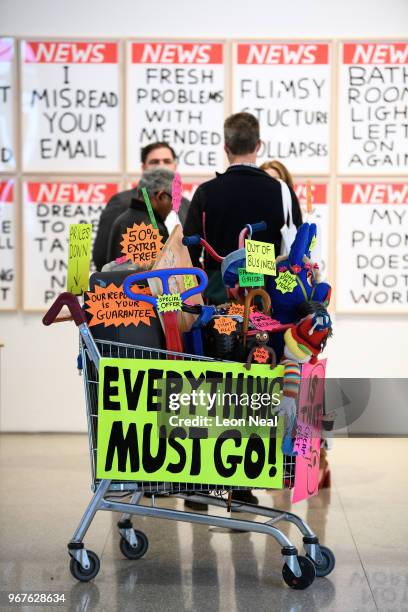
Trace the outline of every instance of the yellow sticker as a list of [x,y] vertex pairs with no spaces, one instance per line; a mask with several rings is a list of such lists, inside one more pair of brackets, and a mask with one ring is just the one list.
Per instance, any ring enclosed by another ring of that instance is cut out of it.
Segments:
[[91,251],[92,229],[92,224],[79,224],[70,224],[69,239],[69,251],[67,273],[67,291],[76,295],[82,295],[88,289],[88,285],[90,268]]
[[312,239],[310,244],[309,251],[312,251],[315,247],[317,239],[316,235],[314,235]]
[[157,296],[157,308],[158,312],[163,312],[180,311],[182,307],[182,302],[180,293],[175,293],[171,294],[163,294]]
[[283,294],[289,292],[294,292],[293,291],[297,284],[296,276],[288,270],[284,272],[280,272],[276,280],[276,289],[283,293]]
[[251,240],[245,240],[246,262],[245,268],[247,272],[251,272],[256,273],[276,276],[276,271],[275,250],[273,244],[260,241]]
[[183,278],[184,286],[185,290],[187,290],[193,288],[197,286],[197,283],[194,275],[184,275]]

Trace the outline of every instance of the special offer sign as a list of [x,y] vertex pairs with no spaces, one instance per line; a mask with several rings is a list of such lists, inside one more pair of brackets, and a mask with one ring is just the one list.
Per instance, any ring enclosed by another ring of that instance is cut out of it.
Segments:
[[67,281],[68,248],[70,225],[81,223],[91,224],[93,238],[96,234],[100,216],[108,200],[119,191],[119,183],[103,183],[93,182],[75,183],[58,181],[52,182],[40,182],[28,181],[23,184],[24,266],[24,288],[23,297],[25,310],[45,310],[59,294],[65,290]]
[[114,172],[120,170],[120,117],[119,50],[118,44],[113,42],[82,42],[22,41],[21,46],[21,67],[23,130],[23,166],[25,171],[82,172]]
[[127,167],[129,172],[137,172],[140,167],[140,152],[142,147],[154,141],[168,141],[175,149],[178,159],[178,171],[188,174],[208,174],[224,168],[224,158],[222,128],[224,117],[224,45],[220,43],[192,42],[159,42],[150,41],[139,43],[134,42],[129,45],[128,63],[127,120],[129,137],[128,143]]
[[248,111],[260,119],[262,146],[259,152],[259,160],[278,159],[290,168],[291,172],[300,174],[313,173],[321,174],[329,172],[330,92],[331,86],[330,45],[326,43],[307,42],[301,43],[249,42],[251,43],[236,43],[234,51],[234,75],[233,100],[234,112]]
[[408,209],[408,184],[400,182],[390,183],[373,183],[352,182],[341,185],[338,227],[338,240],[336,296],[336,306],[338,311],[381,313],[397,313],[408,312],[408,249],[407,245]]
[[377,42],[343,43],[341,53],[339,100],[339,173],[346,174],[384,175],[407,173],[408,166],[408,41],[402,42]]

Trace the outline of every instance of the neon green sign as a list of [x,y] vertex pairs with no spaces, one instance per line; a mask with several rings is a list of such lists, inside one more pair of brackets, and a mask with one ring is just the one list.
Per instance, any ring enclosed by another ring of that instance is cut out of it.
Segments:
[[282,425],[275,413],[280,400],[283,365],[271,370],[268,365],[253,365],[249,372],[239,363],[126,359],[104,359],[100,361],[98,421],[97,477],[118,480],[152,481],[278,488],[282,487],[283,459],[281,449]]

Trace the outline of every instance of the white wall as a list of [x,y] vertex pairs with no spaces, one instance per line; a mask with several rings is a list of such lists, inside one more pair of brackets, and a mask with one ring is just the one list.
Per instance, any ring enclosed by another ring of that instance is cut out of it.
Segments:
[[[330,38],[353,37],[407,37],[408,0],[313,0],[292,0],[286,4],[282,1],[260,0],[252,4],[245,0],[156,0],[152,2],[133,0],[73,0],[62,2],[51,0],[0,0],[0,26],[2,34],[20,36],[46,36],[177,37],[314,37]],[[48,329],[42,326],[40,314],[0,314],[0,341],[6,345],[2,351],[0,429],[7,431],[79,431],[87,429],[84,412],[82,382],[76,373],[75,363],[77,338],[73,324],[60,324]],[[408,377],[408,331],[407,318],[402,316],[343,316],[335,318],[335,337],[328,350],[330,377]],[[408,424],[397,418],[391,431],[408,433]]]

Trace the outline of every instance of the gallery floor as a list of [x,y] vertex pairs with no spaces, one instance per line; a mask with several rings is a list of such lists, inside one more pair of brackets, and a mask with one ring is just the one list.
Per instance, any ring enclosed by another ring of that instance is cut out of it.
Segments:
[[[279,546],[265,535],[227,532],[219,529],[152,519],[133,520],[149,537],[149,549],[145,557],[135,562],[123,558],[118,546],[117,517],[107,512],[97,515],[85,540],[87,546],[101,557],[101,571],[92,583],[77,583],[69,573],[66,546],[90,498],[87,436],[83,435],[3,435],[0,439],[0,591],[26,592],[31,591],[64,592],[66,597],[64,608],[73,611],[93,610],[188,611],[304,611],[408,611],[408,439],[338,439],[331,452],[332,486],[308,502],[297,503],[292,509],[307,520],[323,542],[336,553],[336,566],[330,577],[317,579],[306,591],[292,591],[282,582]],[[261,504],[288,507],[290,503],[286,492],[260,491]],[[182,510],[183,500],[170,500],[165,503]],[[296,544],[300,543],[293,527],[288,529]]]

